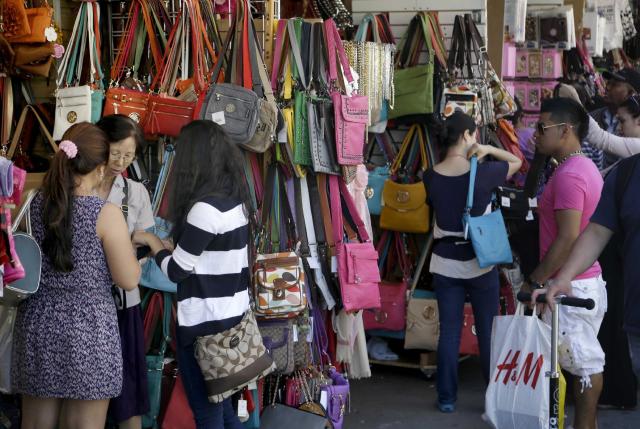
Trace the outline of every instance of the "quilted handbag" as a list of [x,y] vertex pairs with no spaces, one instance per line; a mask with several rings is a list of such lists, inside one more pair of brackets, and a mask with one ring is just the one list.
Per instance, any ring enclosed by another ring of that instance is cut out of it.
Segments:
[[[386,230],[411,233],[428,233],[430,222],[430,213],[426,201],[427,197],[424,185],[421,181],[414,183],[399,183],[390,178],[385,182],[382,194],[382,207],[380,219],[380,227]],[[402,146],[390,170],[390,177],[395,178],[406,154],[410,153],[409,148],[414,141],[419,145],[419,151],[421,159],[421,167],[424,172],[428,165],[423,128],[416,123],[409,130],[405,136]]]
[[[424,18],[421,14],[417,14],[411,21],[401,45],[398,50],[399,54],[396,58],[396,69],[394,73],[395,98],[394,107],[388,114],[389,120],[409,115],[434,113],[434,99],[433,95],[434,79],[434,52],[431,35]],[[427,64],[418,65],[419,55],[418,48],[422,45],[423,41],[427,49]]]
[[259,329],[263,339],[264,344],[275,364],[277,373],[284,375],[290,374],[294,371],[295,367],[294,347],[293,320],[262,320],[258,323]]
[[220,403],[242,389],[248,384],[266,376],[274,370],[274,363],[265,346],[259,329],[253,313],[249,310],[245,314],[242,320],[237,326],[217,334],[198,337],[195,344],[195,356],[204,377],[209,402]]
[[409,300],[407,310],[404,348],[408,349],[437,350],[439,335],[439,317],[437,301],[433,292],[418,290],[414,290]]
[[[361,219],[344,181],[335,176],[330,176],[330,190],[331,214],[338,266],[338,276],[344,309],[348,312],[364,309],[373,309],[380,308],[380,292],[378,286],[381,279],[378,267],[378,253],[370,241],[364,223]],[[347,205],[351,218],[355,222],[357,230],[362,242],[344,242],[343,233],[344,226],[341,202],[341,194]]]
[[332,109],[331,100],[319,98],[316,99],[310,98],[307,104],[309,127],[309,137],[313,168],[316,173],[321,173],[337,175],[341,174],[339,165],[336,160],[333,124],[331,120],[333,114]]
[[257,254],[254,271],[254,284],[255,312],[257,317],[271,318],[278,317],[293,317],[306,309],[307,301],[305,290],[305,275],[300,257],[294,252],[284,252],[272,254]]
[[240,145],[247,144],[253,137],[256,131],[259,119],[259,99],[255,92],[237,85],[228,83],[213,84],[206,96],[201,113],[200,119],[212,120],[222,126],[228,138],[233,142]]
[[477,165],[478,162],[477,157],[472,157],[470,174],[469,187],[465,209],[463,216],[463,224],[465,232],[465,239],[469,236],[480,267],[484,268],[499,264],[505,264],[512,263],[513,259],[507,233],[502,214],[500,210],[496,210],[488,214],[480,216],[471,216],[471,210],[473,203]]
[[[334,109],[335,139],[337,160],[340,165],[355,165],[362,164],[364,159],[363,155],[366,133],[366,128],[369,121],[369,106],[368,97],[353,94],[349,96],[336,91],[330,93]],[[349,84],[353,86],[354,81],[345,51],[341,41],[340,36],[333,20],[329,19],[325,23],[325,35],[327,39],[330,77],[331,82],[335,82],[338,78],[336,54],[340,61],[343,72]]]
[[390,177],[388,166],[380,166],[382,167],[377,167],[373,170],[369,172],[368,184],[365,192],[365,196],[367,199],[367,204],[371,215],[380,215],[382,208],[382,194],[385,183]]
[[379,286],[381,302],[381,308],[373,310],[365,310],[363,314],[363,319],[365,330],[370,330],[374,329],[392,331],[401,331],[405,329],[406,321],[405,322],[406,310],[406,296],[407,290],[405,282],[395,283],[382,281]]

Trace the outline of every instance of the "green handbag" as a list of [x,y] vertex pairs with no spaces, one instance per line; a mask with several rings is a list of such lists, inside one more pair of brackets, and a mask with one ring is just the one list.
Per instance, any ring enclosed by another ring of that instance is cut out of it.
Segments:
[[[313,166],[308,125],[308,114],[307,105],[308,99],[307,92],[309,88],[309,77],[305,75],[304,63],[302,63],[301,46],[303,26],[312,26],[308,23],[305,23],[301,18],[288,21],[288,31],[293,61],[291,65],[293,79],[297,82],[297,88],[294,92],[294,156],[293,162],[298,165]],[[302,47],[309,49],[312,44]]]
[[[161,320],[161,340],[158,348],[154,348],[146,355],[147,377],[149,400],[150,407],[148,412],[142,416],[142,426],[146,428],[160,429],[160,423],[157,418],[160,414],[162,378],[164,365],[165,354],[170,337],[170,327],[172,303],[172,298],[170,293],[149,291],[142,302],[142,308],[146,309],[145,314],[145,321],[152,320],[156,321]],[[159,311],[162,315],[162,319],[155,319],[152,313],[148,318],[146,312],[156,312]],[[156,326],[151,326],[150,330],[151,336],[156,337],[156,332],[160,326],[156,322]],[[161,294],[163,300],[153,300],[153,295]],[[146,329],[145,330],[145,335],[150,332]]]
[[[400,54],[397,59],[394,81],[395,89],[395,97],[394,108],[388,111],[389,120],[409,115],[434,113],[433,93],[434,75],[434,51],[432,45],[430,31],[427,27],[422,14],[417,14],[412,20],[402,42],[402,46],[399,50]],[[426,45],[428,54],[427,63],[422,65],[417,65],[423,40]]]

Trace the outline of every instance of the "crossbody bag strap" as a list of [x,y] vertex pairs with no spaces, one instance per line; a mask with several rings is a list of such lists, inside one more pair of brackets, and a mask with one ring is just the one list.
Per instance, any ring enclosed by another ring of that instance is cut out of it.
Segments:
[[345,202],[347,209],[351,216],[351,218],[356,225],[357,231],[363,242],[371,241],[364,222],[361,217],[358,211],[352,196],[348,189],[346,182],[337,176],[332,176],[337,180],[339,184],[339,188],[342,195],[342,200]]
[[125,31],[121,37],[118,46],[118,54],[115,59],[110,72],[110,76],[111,80],[110,85],[111,87],[121,80],[124,75],[125,64],[130,55],[130,52],[137,33],[137,27],[140,11],[140,4],[137,0],[131,3],[128,13],[129,18]]
[[398,171],[402,165],[402,161],[405,156],[412,141],[415,133],[419,126],[418,124],[413,124],[406,133],[399,151],[394,160],[389,172],[391,176],[394,176]]
[[31,105],[28,105],[23,108],[15,130],[13,136],[12,141],[7,153],[7,159],[12,159],[18,146],[25,123],[28,112],[31,111],[35,116],[42,132],[54,152],[58,152],[58,147],[39,114],[35,108]]
[[2,99],[3,107],[1,117],[2,122],[0,125],[1,129],[0,138],[0,147],[4,149],[8,145],[11,134],[11,130],[13,119],[14,108],[13,97],[13,91],[11,78],[9,76],[0,78],[3,80],[3,90]]
[[332,217],[332,209],[330,208],[329,199],[327,188],[327,175],[323,174],[318,174],[317,176],[318,182],[318,190],[320,197],[320,204],[325,234],[326,241],[329,247],[329,252],[330,256],[335,256],[336,252],[336,244],[333,220]]
[[395,60],[395,64],[397,68],[405,68],[409,66],[409,64],[411,49],[417,28],[417,18],[415,15],[410,22],[408,27],[404,34],[398,47],[399,54],[397,55]]
[[353,41],[363,42],[367,41],[368,35],[368,31],[371,25],[373,20],[375,19],[373,14],[367,14],[361,21]]
[[293,178],[294,188],[294,194],[296,213],[296,228],[298,237],[300,241],[300,251],[301,255],[306,257],[310,255],[310,249],[309,247],[310,243],[308,238],[304,207],[303,204],[303,198],[302,185],[300,180]]
[[470,160],[470,171],[469,186],[466,203],[465,210],[469,214],[472,207],[473,208],[475,183],[477,171],[478,160],[476,156],[473,156]]
[[338,79],[337,61],[340,61],[343,73],[349,84],[353,84],[354,80],[345,50],[344,49],[338,30],[333,19],[325,20],[325,35],[327,39],[327,44],[329,63],[329,77],[332,84],[335,84]]
[[299,45],[297,36],[296,27],[296,23],[295,19],[290,19],[288,23],[288,29],[289,41],[291,49],[291,52],[295,62],[295,71],[297,71],[297,74],[300,79],[300,82],[304,89],[308,89],[308,82],[305,75],[305,69],[303,64]]
[[428,28],[428,33],[430,34],[431,42],[435,55],[442,67],[446,68],[447,62],[445,57],[446,49],[444,46],[443,40],[441,39],[440,28],[435,22],[437,12],[423,12],[423,19],[426,20],[426,24]]
[[278,92],[278,78],[280,75],[280,71],[285,41],[285,35],[288,25],[287,20],[279,20],[277,26],[276,36],[275,43],[275,51],[271,74],[271,85],[273,90]]
[[[314,234],[316,239],[315,242],[319,244],[326,244],[325,227],[323,221],[323,216],[321,206],[321,199],[319,191],[318,178],[319,176],[311,172],[302,179],[306,183],[310,202],[310,208],[312,216],[312,222]],[[308,233],[309,240],[311,235]],[[308,221],[307,225],[309,225]]]
[[65,53],[58,67],[56,84],[58,88],[65,86],[67,75],[67,71],[70,67],[74,67],[70,64],[75,49],[78,37],[78,33],[82,30],[80,28],[84,15],[81,13],[84,6],[84,2],[80,7],[80,11],[77,16],[74,25]]
[[129,190],[128,179],[122,176],[123,180],[123,197],[121,203],[121,209],[126,223],[127,221],[128,223],[129,203]]

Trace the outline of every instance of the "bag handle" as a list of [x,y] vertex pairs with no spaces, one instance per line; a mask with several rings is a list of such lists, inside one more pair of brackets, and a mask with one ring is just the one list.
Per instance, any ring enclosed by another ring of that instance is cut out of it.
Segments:
[[470,160],[470,170],[469,187],[467,196],[467,200],[465,208],[465,213],[470,213],[472,206],[473,208],[474,196],[475,182],[477,170],[478,160],[477,156],[473,156]]
[[338,247],[343,244],[344,228],[344,224],[342,212],[341,195],[345,202],[348,210],[357,227],[359,235],[363,242],[369,242],[370,239],[364,223],[361,219],[345,183],[344,180],[339,180],[338,176],[331,175],[329,178],[330,193],[331,213],[333,232],[335,244]]
[[403,160],[409,147],[413,141],[417,133],[420,154],[422,171],[426,171],[428,167],[428,160],[426,152],[424,133],[422,127],[418,124],[413,124],[405,136],[401,147],[390,169],[390,175],[394,176],[400,168]]
[[275,49],[274,60],[272,65],[271,78],[271,85],[274,90],[278,87],[278,77],[280,74],[280,70],[283,52],[284,50],[284,43],[288,24],[286,20],[279,20],[277,26],[275,44]]
[[35,116],[40,126],[41,131],[49,143],[55,154],[58,150],[58,147],[42,119],[36,109],[31,105],[26,105],[22,111],[15,130],[11,144],[7,153],[7,159],[12,160],[19,143],[21,135],[23,131],[27,115],[31,111]]
[[10,77],[0,77],[3,83],[2,92],[2,107],[3,105],[2,116],[0,126],[0,147],[5,148],[9,143],[13,118],[14,107],[12,81]]
[[12,233],[16,233],[23,219],[25,220],[26,231],[28,235],[33,236],[32,230],[30,206],[32,201],[39,191],[36,189],[31,189],[27,194],[22,205],[20,209],[13,220]]
[[333,19],[325,20],[325,36],[327,39],[327,44],[329,61],[330,81],[335,85],[338,77],[336,53],[342,67],[342,71],[347,80],[350,85],[354,85],[355,83],[351,70],[348,59],[337,28]]

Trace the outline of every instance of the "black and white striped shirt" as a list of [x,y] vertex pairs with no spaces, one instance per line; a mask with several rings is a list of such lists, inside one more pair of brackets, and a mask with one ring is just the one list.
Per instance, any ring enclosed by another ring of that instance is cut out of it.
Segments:
[[188,214],[185,227],[172,255],[167,249],[156,254],[156,261],[166,275],[174,282],[178,283],[178,308],[177,312],[178,324],[178,340],[181,346],[192,344],[198,336],[210,335],[221,332],[238,324],[249,307],[248,287],[249,283],[248,258],[247,248],[249,235],[248,220],[241,204],[220,198],[209,197],[194,205]]

